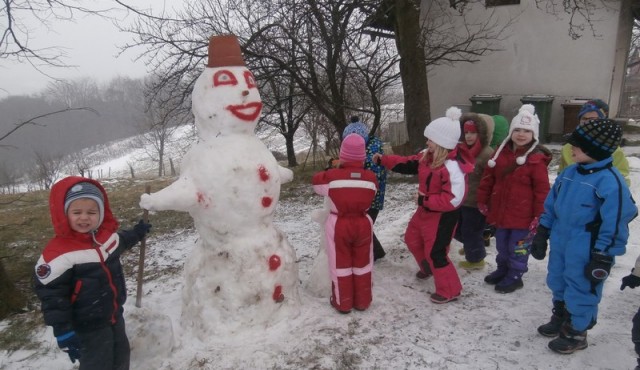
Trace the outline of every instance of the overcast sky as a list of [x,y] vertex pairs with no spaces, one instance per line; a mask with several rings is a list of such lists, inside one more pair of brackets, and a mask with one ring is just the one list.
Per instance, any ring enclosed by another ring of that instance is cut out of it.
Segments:
[[[57,78],[72,79],[88,76],[94,78],[100,83],[119,75],[134,77],[142,77],[147,72],[143,61],[133,62],[138,53],[128,52],[116,58],[118,51],[117,46],[122,45],[132,39],[130,34],[119,32],[116,27],[110,21],[94,16],[85,16],[74,23],[56,21],[50,29],[34,24],[29,46],[36,48],[55,46],[63,48],[67,56],[64,60],[66,64],[77,66],[66,68],[45,68],[46,73]],[[21,64],[3,59],[0,62],[0,99],[10,95],[26,95],[36,93],[45,88],[52,79],[40,73],[32,66],[26,62]],[[154,8],[162,7],[165,2],[161,0],[131,0],[126,3],[148,9],[152,3]],[[99,3],[115,6],[113,2],[103,0]],[[129,20],[133,17],[124,18],[126,12],[122,11],[118,17]],[[167,1],[167,7],[171,7],[178,1]],[[98,4],[96,0],[91,0],[92,5]]]

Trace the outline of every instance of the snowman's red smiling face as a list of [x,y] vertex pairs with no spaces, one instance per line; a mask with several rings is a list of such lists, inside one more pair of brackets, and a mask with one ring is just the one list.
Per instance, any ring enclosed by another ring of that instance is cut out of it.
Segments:
[[[242,103],[226,105],[224,108],[230,112],[239,119],[252,122],[256,120],[261,113],[262,105],[258,94],[252,94],[252,92],[257,93],[257,86],[253,75],[249,70],[244,70],[241,76],[236,76],[231,70],[225,69],[220,69],[213,74],[213,88],[231,88],[239,93],[239,96]],[[252,101],[251,96],[257,96],[259,101]],[[230,91],[229,93],[234,93]]]
[[262,108],[262,101],[253,75],[245,66],[229,66],[227,67],[209,67],[205,68],[194,84],[192,95],[192,110],[195,117],[195,122],[198,129],[198,136],[202,138],[218,137],[233,134],[247,134],[253,136]]

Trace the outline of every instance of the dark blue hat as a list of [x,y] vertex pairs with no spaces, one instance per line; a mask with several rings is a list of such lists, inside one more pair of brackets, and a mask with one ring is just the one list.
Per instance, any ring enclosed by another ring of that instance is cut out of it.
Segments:
[[610,157],[615,150],[619,147],[622,137],[622,130],[619,124],[609,119],[594,119],[577,126],[576,128],[568,139],[568,143],[581,149],[585,154],[594,159],[599,161]]

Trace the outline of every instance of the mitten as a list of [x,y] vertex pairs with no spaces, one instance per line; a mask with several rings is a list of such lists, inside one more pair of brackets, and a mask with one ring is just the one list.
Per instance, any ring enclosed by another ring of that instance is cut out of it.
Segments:
[[620,290],[624,290],[627,286],[633,289],[639,286],[640,286],[640,277],[637,276],[633,274],[630,274],[622,278],[622,283],[620,289]]
[[585,266],[585,275],[587,279],[594,283],[599,283],[604,281],[609,275],[611,268],[613,264],[613,257],[599,252],[591,252],[591,259],[589,263]]
[[151,229],[152,225],[148,223],[146,223],[142,220],[140,220],[133,228],[133,232],[135,233],[139,240],[140,240],[144,239],[147,233],[149,233],[150,229]]
[[550,230],[546,227],[541,225],[537,225],[536,233],[532,240],[530,252],[533,257],[538,260],[542,260],[545,258],[548,245],[548,241],[550,233]]
[[74,364],[76,360],[81,359],[80,347],[81,347],[79,339],[76,335],[74,331],[72,331],[56,337],[58,345],[60,349],[68,354],[70,359]]
[[486,204],[482,203],[478,203],[477,206],[479,211],[482,215],[487,216],[489,212],[488,206]]

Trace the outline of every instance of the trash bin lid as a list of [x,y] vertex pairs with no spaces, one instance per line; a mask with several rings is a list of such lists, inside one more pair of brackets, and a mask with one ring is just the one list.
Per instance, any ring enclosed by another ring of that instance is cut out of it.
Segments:
[[529,102],[551,102],[554,100],[554,96],[541,94],[536,94],[532,95],[528,95],[524,96],[520,99],[522,103]]
[[561,104],[562,107],[569,106],[581,106],[593,99],[581,98],[573,98],[575,99],[565,100],[565,102]]
[[472,101],[488,101],[499,100],[503,97],[501,95],[491,94],[477,94],[472,96],[469,100]]

